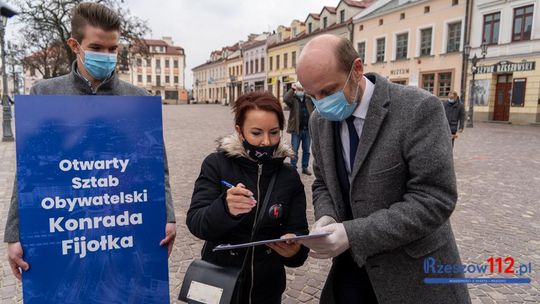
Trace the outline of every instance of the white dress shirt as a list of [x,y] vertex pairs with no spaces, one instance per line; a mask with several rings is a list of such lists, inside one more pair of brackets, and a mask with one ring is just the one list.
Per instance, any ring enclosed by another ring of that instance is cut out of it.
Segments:
[[[365,90],[359,105],[355,110],[352,115],[355,117],[354,122],[355,127],[359,137],[361,138],[364,123],[374,89],[374,84],[367,78],[363,76],[365,80],[366,84]],[[345,164],[349,179],[349,182],[351,182],[352,178],[351,174],[352,170],[349,159],[350,149],[350,143],[348,126],[345,120],[341,122],[341,128],[340,132],[342,145],[343,157],[345,161]],[[358,150],[362,149],[359,145]]]

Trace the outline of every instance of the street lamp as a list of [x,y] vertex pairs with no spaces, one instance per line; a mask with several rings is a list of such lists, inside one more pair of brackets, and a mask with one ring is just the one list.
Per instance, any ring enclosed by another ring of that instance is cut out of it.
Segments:
[[471,47],[470,45],[465,46],[465,50],[464,51],[467,58],[471,60],[472,65],[471,69],[472,75],[472,80],[470,92],[469,97],[469,105],[467,127],[469,128],[473,128],[474,101],[475,87],[475,76],[477,72],[477,65],[481,60],[485,59],[487,52],[487,44],[484,40],[481,45],[481,52],[482,58],[477,57],[476,52],[473,57],[474,58],[469,58]]
[[6,69],[5,42],[5,29],[9,18],[17,14],[17,12],[13,9],[4,3],[0,2],[0,13],[1,17],[0,36],[2,67],[1,71],[2,75],[3,88],[2,93],[3,119],[3,133],[2,142],[10,142],[14,141],[13,130],[12,132],[11,123],[12,117],[11,110],[11,106],[9,102]]

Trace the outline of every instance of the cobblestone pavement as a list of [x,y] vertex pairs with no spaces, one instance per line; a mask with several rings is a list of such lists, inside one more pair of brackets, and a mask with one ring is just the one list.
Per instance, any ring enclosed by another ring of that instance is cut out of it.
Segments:
[[[532,263],[533,273],[527,276],[532,278],[532,284],[500,285],[469,285],[473,303],[540,303],[540,276],[537,270],[540,264],[540,127],[477,123],[473,129],[467,129],[456,142],[455,153],[455,164],[459,188],[459,202],[451,220],[460,250],[463,263],[484,263],[489,256],[501,257],[512,256],[519,263]],[[176,210],[178,233],[173,253],[169,262],[171,303],[175,303],[183,276],[191,260],[200,256],[202,242],[191,235],[185,225],[185,217],[193,187],[193,183],[199,172],[201,163],[205,156],[215,148],[215,138],[233,132],[232,117],[228,108],[215,105],[192,105],[188,106],[164,106],[165,139],[168,153],[172,187]],[[310,258],[303,267],[287,270],[287,287],[283,303],[317,303],[330,265],[329,260],[316,260]],[[15,167],[15,145],[11,143],[0,143],[0,209],[2,213],[0,224],[2,237],[8,208]],[[21,303],[21,286],[11,274],[7,261],[3,257],[1,261],[0,294],[0,303]],[[303,176],[308,199],[308,218],[311,225],[313,221],[313,211],[310,203],[312,178]],[[5,253],[6,246],[2,242],[0,250]]]

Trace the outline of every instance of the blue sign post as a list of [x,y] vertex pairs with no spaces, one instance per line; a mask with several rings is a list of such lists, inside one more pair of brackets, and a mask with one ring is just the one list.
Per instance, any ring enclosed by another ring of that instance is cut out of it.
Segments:
[[159,97],[81,96],[16,96],[17,171],[20,235],[25,260],[30,264],[30,269],[23,273],[23,303],[169,303],[167,249],[158,245],[164,237],[166,223],[161,102]]

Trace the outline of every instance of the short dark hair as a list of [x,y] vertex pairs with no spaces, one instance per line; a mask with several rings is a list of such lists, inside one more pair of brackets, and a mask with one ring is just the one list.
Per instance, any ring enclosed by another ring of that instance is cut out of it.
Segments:
[[71,25],[72,37],[76,39],[80,43],[84,37],[84,28],[88,25],[102,29],[106,31],[120,31],[121,25],[121,21],[119,16],[116,12],[104,5],[98,3],[94,3],[84,2],[86,3],[81,3],[74,8],[72,12]]
[[340,40],[336,48],[336,57],[338,62],[338,66],[339,70],[343,71],[348,74],[350,72],[353,62],[358,58],[360,58],[354,47],[350,41],[344,38],[340,38]]
[[283,130],[285,120],[283,110],[281,104],[278,99],[268,92],[252,92],[240,96],[235,102],[233,109],[235,124],[242,128],[245,120],[245,116],[248,111],[253,110],[261,110],[275,113],[278,119],[280,129]]

